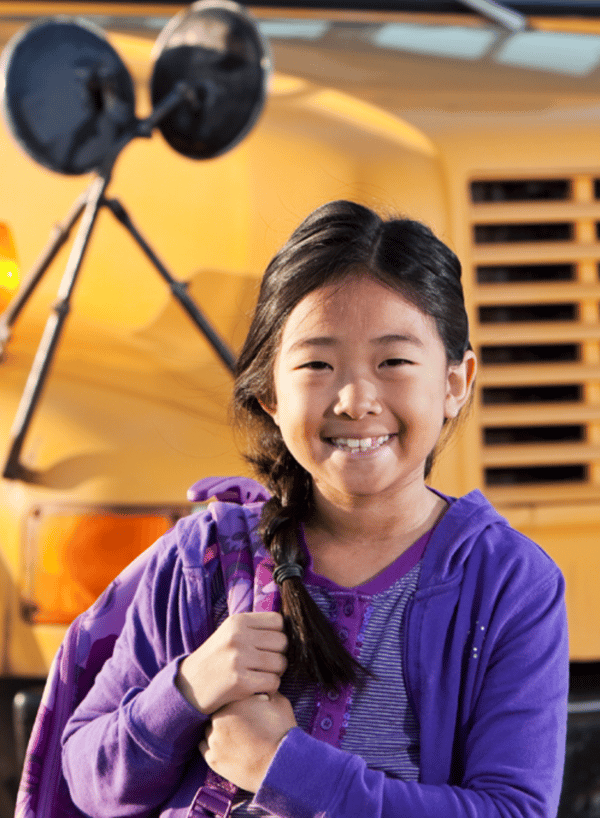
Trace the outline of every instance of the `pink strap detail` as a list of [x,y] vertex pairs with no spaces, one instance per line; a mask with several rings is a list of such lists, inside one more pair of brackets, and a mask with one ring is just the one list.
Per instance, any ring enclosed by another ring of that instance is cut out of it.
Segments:
[[187,818],[204,818],[208,815],[217,818],[229,818],[231,812],[234,796],[238,789],[235,785],[218,775],[209,768],[204,786],[199,788],[190,807]]

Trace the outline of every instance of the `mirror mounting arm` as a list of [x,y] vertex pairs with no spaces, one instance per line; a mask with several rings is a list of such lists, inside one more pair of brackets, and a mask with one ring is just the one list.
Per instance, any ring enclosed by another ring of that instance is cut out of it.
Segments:
[[512,33],[526,30],[529,26],[529,21],[527,17],[495,0],[459,0],[462,4],[475,11],[485,18],[499,25],[504,29]]
[[232,351],[215,330],[200,308],[189,294],[187,282],[178,280],[173,277],[137,229],[123,205],[117,199],[104,200],[104,204],[110,209],[117,219],[127,230],[153,265],[159,274],[168,285],[173,295],[191,319],[201,331],[230,373],[235,374],[236,359]]
[[[174,110],[181,102],[185,101],[197,106],[199,103],[197,95],[192,87],[186,81],[179,81],[164,99],[160,101],[147,118],[137,121],[133,137],[150,138],[154,130],[164,118]],[[132,138],[131,135],[127,141]]]
[[17,411],[11,432],[11,440],[8,456],[3,472],[3,477],[11,479],[21,479],[29,471],[19,461],[26,434],[42,394],[70,307],[71,298],[84,255],[88,245],[109,178],[99,175],[88,188],[80,226],[72,247],[65,271],[59,285],[58,298],[46,323]]

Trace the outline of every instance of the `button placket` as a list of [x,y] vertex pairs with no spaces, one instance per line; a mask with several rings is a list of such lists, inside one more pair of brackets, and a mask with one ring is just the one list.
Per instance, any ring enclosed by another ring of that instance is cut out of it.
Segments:
[[[353,689],[350,685],[339,691],[322,691],[316,703],[316,711],[311,732],[314,736],[334,746],[338,746],[348,722],[348,710],[350,705]],[[355,655],[357,648],[357,641],[363,618],[366,603],[354,594],[336,594],[336,599],[329,602],[329,612],[332,623],[344,645],[351,654]]]

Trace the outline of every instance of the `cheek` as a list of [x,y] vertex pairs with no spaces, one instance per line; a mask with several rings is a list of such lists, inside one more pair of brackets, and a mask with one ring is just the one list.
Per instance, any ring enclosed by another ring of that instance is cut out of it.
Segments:
[[402,386],[400,390],[399,399],[407,407],[413,406],[421,411],[435,412],[438,406],[443,413],[446,397],[446,381],[435,373],[431,374],[408,382]]
[[292,454],[298,458],[302,458],[303,454],[311,451],[315,440],[320,435],[320,415],[313,402],[304,398],[303,396],[295,395],[286,396],[282,394],[280,403],[277,411],[279,427],[284,441]]
[[404,416],[407,423],[423,430],[429,429],[428,434],[440,433],[448,407],[445,386],[445,382],[440,382],[440,378],[430,377],[411,384],[409,389],[404,390],[398,404],[400,419]]

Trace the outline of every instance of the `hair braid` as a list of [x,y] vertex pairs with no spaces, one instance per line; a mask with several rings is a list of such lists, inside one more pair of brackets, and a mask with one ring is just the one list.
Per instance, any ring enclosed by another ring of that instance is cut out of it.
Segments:
[[[335,689],[346,684],[356,684],[364,671],[358,661],[348,653],[331,624],[312,599],[299,576],[289,576],[281,581],[280,588],[285,629],[288,640],[287,656],[291,673],[303,676],[327,689]],[[259,531],[277,567],[289,563],[295,563],[306,569],[306,559],[298,541],[298,529],[301,519],[305,519],[312,503],[309,474],[286,452],[273,467],[269,487],[274,494],[263,508]]]

